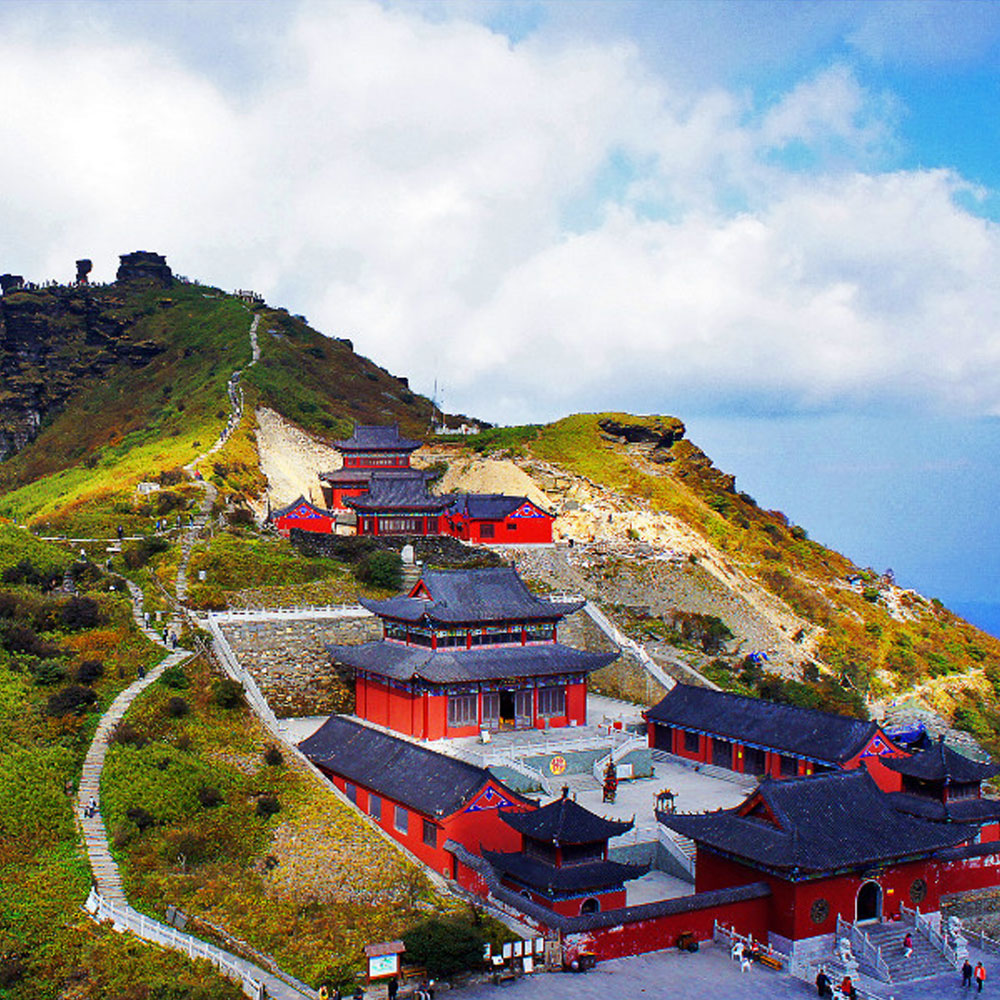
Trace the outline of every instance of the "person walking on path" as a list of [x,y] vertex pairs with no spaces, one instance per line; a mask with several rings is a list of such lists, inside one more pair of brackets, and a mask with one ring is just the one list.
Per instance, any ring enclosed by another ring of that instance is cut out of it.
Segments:
[[970,988],[972,979],[973,968],[967,957],[962,967],[962,984],[963,988]]
[[394,977],[388,981],[388,1000],[396,1000],[399,987],[398,979]]
[[974,972],[974,977],[977,983],[977,992],[982,992],[983,987],[986,977],[986,970],[981,962],[977,962]]

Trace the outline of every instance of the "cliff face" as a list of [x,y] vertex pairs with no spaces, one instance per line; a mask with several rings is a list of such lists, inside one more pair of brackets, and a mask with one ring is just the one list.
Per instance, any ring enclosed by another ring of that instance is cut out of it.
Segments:
[[90,289],[83,286],[12,290],[0,297],[0,460],[10,457],[33,440],[46,418],[62,407],[76,391],[102,377],[110,367],[124,364],[136,368],[146,364],[162,349],[155,344],[131,336],[130,323],[115,312],[119,302],[112,289]]

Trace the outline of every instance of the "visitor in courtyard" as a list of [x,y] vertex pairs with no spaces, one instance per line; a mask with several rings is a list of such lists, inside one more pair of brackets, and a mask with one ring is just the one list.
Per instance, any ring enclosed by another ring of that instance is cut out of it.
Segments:
[[399,986],[398,979],[395,976],[388,981],[388,996],[389,1000],[396,1000]]
[[972,980],[973,968],[967,957],[962,967],[962,986],[965,988],[970,988]]
[[845,975],[840,986],[841,993],[849,1000],[857,1000],[857,993],[850,976]]
[[903,957],[908,959],[912,956],[913,948],[912,936],[910,932],[907,932],[903,940],[902,946],[903,950]]
[[817,993],[820,998],[832,998],[832,989],[831,982],[823,967],[821,967],[816,978]]
[[974,977],[977,984],[977,992],[982,992],[983,987],[986,977],[986,971],[981,962],[977,962],[974,972]]

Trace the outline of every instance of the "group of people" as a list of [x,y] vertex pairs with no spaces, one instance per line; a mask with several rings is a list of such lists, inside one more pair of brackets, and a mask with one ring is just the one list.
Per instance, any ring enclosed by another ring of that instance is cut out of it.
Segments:
[[977,992],[982,992],[986,977],[986,970],[981,962],[977,962],[974,970],[967,957],[962,968],[962,987],[971,989],[972,981],[975,980],[977,987]]
[[[833,984],[822,966],[816,978],[817,996],[828,999],[833,997]],[[840,994],[848,1000],[856,1000],[857,992],[850,976],[845,975],[839,986]]]
[[[982,992],[986,977],[985,967],[978,961],[974,968],[966,957],[961,971],[963,988],[970,988],[975,980],[977,992]],[[815,980],[818,996],[829,1000],[834,997],[832,981],[822,966]],[[840,984],[839,989],[841,995],[849,1000],[856,1000],[857,992],[850,976],[845,976]],[[912,939],[909,932],[904,939],[904,954],[907,958],[912,952]]]

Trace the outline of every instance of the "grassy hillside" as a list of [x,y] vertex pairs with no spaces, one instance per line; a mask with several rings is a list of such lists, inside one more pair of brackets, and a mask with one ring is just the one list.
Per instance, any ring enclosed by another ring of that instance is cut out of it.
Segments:
[[[607,413],[574,415],[541,428],[506,428],[493,445],[500,452],[524,453],[562,467],[610,489],[647,500],[653,508],[679,517],[710,540],[730,561],[785,601],[795,612],[824,629],[815,665],[806,665],[806,683],[789,683],[720,659],[712,670],[712,678],[727,688],[844,710],[862,711],[862,699],[886,703],[906,700],[932,707],[994,748],[1000,748],[1000,640],[976,629],[936,602],[892,587],[891,582],[811,539],[803,527],[791,524],[781,512],[762,509],[684,436],[683,424],[675,418]],[[638,447],[622,438],[623,427],[648,431],[648,440]]]
[[138,666],[155,663],[160,652],[135,629],[127,603],[96,570],[78,564],[76,576],[82,597],[70,598],[43,592],[51,569],[61,574],[72,561],[64,551],[37,541],[18,529],[0,525],[0,586],[0,814],[0,996],[13,1000],[72,995],[77,1000],[131,1000],[166,995],[182,1000],[234,999],[242,994],[208,967],[159,950],[135,947],[129,939],[92,923],[80,909],[92,882],[88,863],[78,840],[70,799],[100,712],[135,675]]
[[[257,494],[263,485],[254,448],[254,406],[265,403],[310,431],[332,437],[349,433],[352,422],[399,422],[407,435],[423,434],[429,421],[430,402],[410,392],[403,381],[354,353],[348,341],[328,339],[282,310],[262,309],[259,327],[260,362],[249,368],[251,310],[236,298],[202,285],[177,283],[169,290],[117,285],[70,293],[64,288],[17,294],[34,298],[31,332],[49,365],[62,365],[54,343],[63,337],[84,346],[95,315],[114,325],[121,359],[109,361],[107,353],[60,375],[60,393],[48,396],[40,434],[26,447],[0,464],[0,516],[15,517],[47,532],[85,536],[104,534],[121,524],[129,533],[148,530],[162,513],[156,500],[137,499],[134,486],[143,479],[177,480],[177,470],[212,445],[230,413],[226,384],[233,370],[244,369],[245,416],[237,434],[203,469],[234,500]],[[0,425],[39,394],[47,373],[22,366],[0,394]],[[0,326],[0,363],[17,353],[8,330],[7,351]],[[89,311],[73,305],[85,297]]]

